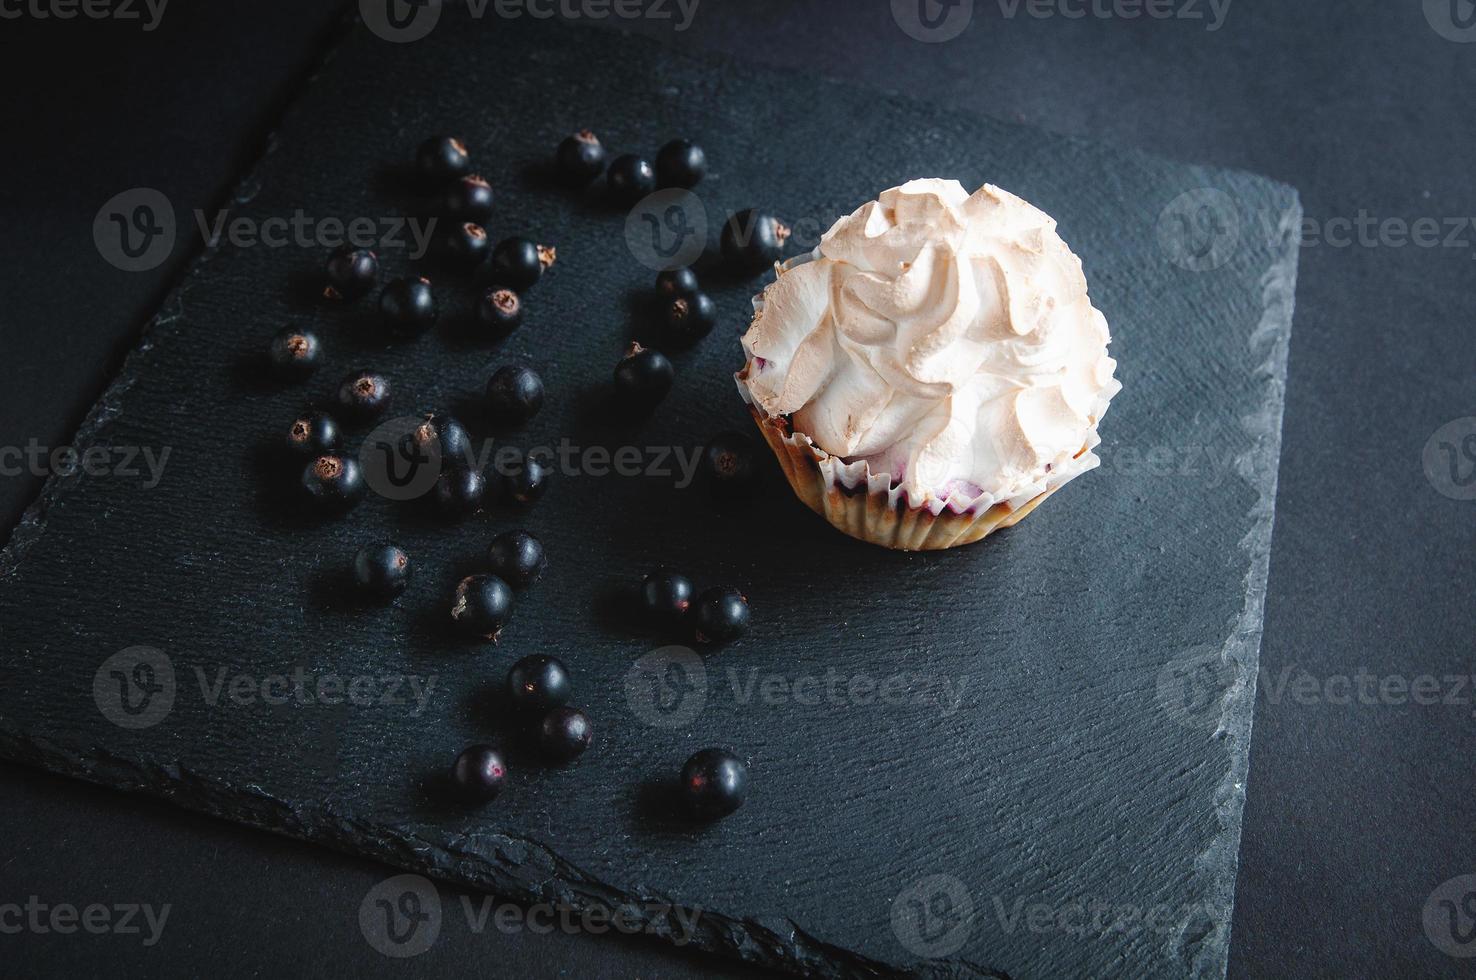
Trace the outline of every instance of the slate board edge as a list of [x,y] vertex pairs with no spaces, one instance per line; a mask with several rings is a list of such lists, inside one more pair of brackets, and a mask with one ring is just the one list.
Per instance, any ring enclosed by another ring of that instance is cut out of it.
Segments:
[[[508,860],[500,845],[490,854],[465,850],[434,827],[406,824],[355,837],[334,830],[358,822],[320,807],[298,805],[263,794],[249,797],[176,766],[158,766],[89,749],[70,749],[17,732],[0,723],[0,757],[103,785],[160,798],[192,810],[420,872],[438,879],[525,900],[565,900],[576,910],[599,906],[611,912],[627,903],[675,903],[655,893],[629,893],[596,880],[534,840],[491,834],[485,840],[535,854],[558,872],[534,888],[520,878],[529,862]],[[1177,956],[1193,976],[1225,976],[1249,754],[1237,756],[1230,746],[1250,739],[1280,458],[1284,397],[1276,398],[1268,414],[1242,420],[1259,445],[1236,461],[1268,475],[1260,482],[1247,478],[1258,494],[1255,525],[1240,546],[1251,555],[1245,606],[1220,655],[1235,677],[1225,696],[1214,737],[1225,742],[1229,764],[1215,803],[1223,834],[1194,861],[1224,919],[1203,933],[1182,932],[1174,939]],[[932,975],[1002,977],[1007,975],[955,960],[915,964],[906,971],[820,941],[787,919],[735,918],[704,910],[696,947],[760,965],[824,976]],[[1250,341],[1253,353],[1265,352],[1256,374],[1284,395],[1296,280],[1301,206],[1296,189],[1265,176],[1231,168],[1191,165],[1209,173],[1238,174],[1289,193],[1291,202],[1278,227],[1282,255],[1263,276],[1264,313]],[[188,265],[71,441],[80,452],[97,443],[106,428],[121,412],[120,402],[145,367],[160,332],[182,318],[191,284],[221,251],[208,243]],[[259,173],[275,148],[278,130],[362,22],[347,12],[332,32],[317,63],[284,108],[259,157],[247,167],[229,201],[236,205],[249,203],[261,187]],[[10,576],[45,533],[47,511],[65,494],[70,478],[51,476],[0,549],[0,580]],[[1141,150],[990,117],[999,126],[1050,133],[1051,138],[1082,146],[1109,146],[1123,155],[1162,159]],[[695,61],[741,65],[737,60],[708,53],[695,56],[666,52]],[[652,921],[654,935],[675,939],[672,918]],[[877,89],[878,96],[906,107],[915,100]],[[635,42],[665,48],[659,42],[623,31],[616,32]],[[425,856],[427,848],[443,847],[446,865]],[[828,84],[858,86],[831,78],[812,76]],[[376,842],[372,854],[361,846],[369,838]],[[549,882],[563,887],[549,895]]]

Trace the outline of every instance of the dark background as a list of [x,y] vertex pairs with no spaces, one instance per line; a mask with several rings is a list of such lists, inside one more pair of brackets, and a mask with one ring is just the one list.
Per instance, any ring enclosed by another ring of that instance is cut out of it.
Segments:
[[[1472,674],[1476,505],[1440,496],[1424,475],[1420,454],[1437,428],[1476,412],[1475,229],[1460,244],[1426,248],[1388,238],[1340,246],[1318,233],[1331,218],[1462,220],[1474,214],[1470,88],[1476,77],[1476,48],[1438,34],[1417,0],[1310,3],[1235,0],[1218,32],[1195,20],[1002,16],[997,0],[981,0],[969,30],[945,44],[919,44],[899,30],[884,0],[704,0],[689,32],[642,20],[630,25],[670,43],[723,52],[780,70],[816,73],[1197,162],[1251,169],[1297,186],[1312,225],[1302,260],[1292,344],[1280,489],[1230,967],[1232,976],[1406,975],[1430,957],[1419,914],[1432,888],[1476,869],[1473,706],[1308,703],[1272,694],[1284,676]],[[174,1],[153,33],[123,21],[0,19],[0,261],[7,289],[0,315],[0,446],[63,445],[189,257],[185,247],[152,273],[124,273],[103,262],[92,243],[92,216],[115,193],[138,185],[161,189],[180,212],[219,207],[239,170],[262,151],[269,124],[304,79],[343,5],[336,0],[244,5]],[[366,972],[683,976],[711,970],[661,946],[593,937],[470,935],[448,890],[448,924],[432,952],[397,965],[363,943],[355,919],[362,895],[389,870],[35,772],[1,767],[0,901],[145,902],[174,906],[163,944],[149,951],[120,936],[0,936],[0,949],[15,972],[309,972],[350,975]],[[9,528],[40,486],[39,477],[0,481],[0,526]]]

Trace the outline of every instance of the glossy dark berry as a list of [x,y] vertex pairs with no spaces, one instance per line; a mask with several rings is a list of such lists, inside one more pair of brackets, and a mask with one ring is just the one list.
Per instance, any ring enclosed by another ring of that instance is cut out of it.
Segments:
[[465,634],[494,642],[510,618],[514,603],[514,597],[511,588],[499,578],[491,575],[475,575],[462,580],[458,585],[454,597],[451,617],[455,625]]
[[782,258],[785,245],[792,231],[776,218],[754,209],[749,209],[732,216],[724,227],[721,239],[722,252],[726,261],[735,272],[752,275],[769,270]]
[[407,459],[437,462],[442,470],[454,468],[468,468],[473,464],[474,452],[471,437],[457,420],[443,413],[429,415],[405,436],[406,442],[403,454]]
[[488,563],[490,571],[516,589],[524,589],[536,583],[546,569],[547,561],[544,546],[538,538],[524,530],[514,530],[499,535],[492,541],[488,551]]
[[524,317],[523,306],[518,293],[511,289],[501,287],[486,290],[479,300],[477,307],[477,320],[495,338],[500,339],[511,333],[522,324]]
[[635,155],[624,155],[617,158],[610,164],[607,176],[608,190],[617,203],[633,205],[657,189],[656,171],[648,161]]
[[585,752],[592,743],[593,733],[592,725],[587,715],[578,709],[569,707],[561,707],[548,712],[539,724],[538,739],[540,750],[550,762],[561,765],[572,762]]
[[714,301],[704,293],[699,292],[689,296],[677,297],[668,303],[665,310],[665,336],[670,343],[677,346],[689,346],[696,343],[711,333],[718,320],[718,310]]
[[287,447],[295,455],[305,459],[336,454],[341,444],[341,437],[337,424],[333,418],[323,413],[309,412],[296,419],[289,428],[286,440]]
[[565,139],[559,146],[556,155],[556,166],[561,179],[572,188],[584,188],[604,171],[607,158],[607,152],[595,134],[588,130],[583,130]]
[[274,374],[284,380],[302,380],[310,376],[320,363],[322,347],[316,335],[309,331],[287,328],[275,335],[269,346],[269,355]]
[[521,461],[502,475],[503,496],[510,502],[526,506],[537,502],[545,494],[553,471],[550,464],[532,454],[523,456]]
[[486,261],[491,247],[486,231],[478,224],[467,222],[454,227],[440,242],[440,256],[445,264],[458,272],[467,273],[474,271]]
[[388,603],[403,593],[409,584],[412,572],[410,557],[393,543],[361,548],[354,558],[354,577],[356,585],[364,595],[376,601]]
[[706,174],[708,165],[707,157],[702,148],[689,141],[678,139],[667,143],[658,153],[656,167],[659,186],[663,188],[678,188],[689,189],[696,186]]
[[416,155],[416,170],[426,182],[446,182],[469,174],[471,165],[469,152],[461,140],[453,137],[432,137],[421,144]]
[[657,625],[672,626],[682,621],[692,602],[695,592],[692,582],[686,576],[664,569],[648,574],[642,581],[640,591],[641,611],[647,622]]
[[489,380],[486,391],[486,404],[489,415],[497,425],[505,427],[521,425],[532,419],[542,407],[545,397],[544,385],[539,375],[528,366],[515,365],[499,368]]
[[476,175],[469,175],[456,180],[446,191],[443,201],[445,211],[455,219],[485,226],[493,215],[495,195],[491,186],[484,178]]
[[674,385],[675,371],[669,359],[659,351],[645,348],[637,343],[632,343],[626,354],[615,368],[614,383],[617,400],[628,410],[634,412],[649,412],[664,399]]
[[505,784],[508,770],[501,754],[493,747],[485,745],[473,745],[462,752],[452,766],[450,776],[452,784],[461,796],[469,801],[486,803],[496,799]]
[[724,497],[739,497],[747,495],[756,488],[758,472],[757,457],[754,441],[742,433],[728,431],[715,435],[704,449],[702,464],[705,479],[714,493]]
[[486,493],[486,481],[482,474],[474,469],[456,467],[443,469],[434,487],[433,494],[437,509],[447,520],[458,521],[471,516],[481,509]]
[[746,597],[738,589],[718,587],[710,589],[702,593],[694,603],[691,612],[696,640],[700,643],[723,643],[737,639],[747,631],[750,620],[750,608]]
[[663,299],[671,299],[690,296],[700,292],[701,288],[696,273],[689,267],[660,272],[656,280],[656,290]]
[[498,243],[492,254],[492,279],[497,284],[511,288],[521,293],[525,292],[539,281],[545,270],[555,263],[557,256],[556,248],[537,244],[527,238],[512,237]]
[[379,307],[383,323],[390,334],[396,338],[409,339],[425,333],[433,327],[438,317],[438,308],[430,281],[424,278],[414,279],[399,279],[387,284],[380,296]]
[[572,693],[572,680],[564,664],[555,657],[544,655],[529,655],[517,661],[507,674],[507,689],[509,698],[515,710],[537,716],[567,703]]
[[372,289],[378,278],[379,264],[376,254],[368,249],[358,249],[348,244],[339,247],[330,255],[325,270],[328,285],[324,293],[328,298],[352,301],[364,296]]
[[337,400],[346,418],[361,422],[372,420],[382,414],[390,404],[391,388],[388,379],[374,371],[362,370],[351,373],[342,380],[337,393]]
[[323,455],[307,464],[302,477],[302,486],[313,503],[323,508],[333,510],[350,508],[362,500],[368,489],[357,462],[349,456]]
[[749,779],[746,765],[734,754],[724,749],[710,748],[698,752],[689,758],[682,768],[680,778],[680,795],[690,814],[700,819],[714,819],[726,816],[737,810],[746,799]]

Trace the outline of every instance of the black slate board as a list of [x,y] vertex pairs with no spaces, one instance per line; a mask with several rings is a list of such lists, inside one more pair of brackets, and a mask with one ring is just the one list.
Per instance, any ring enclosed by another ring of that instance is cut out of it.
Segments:
[[[447,288],[447,329],[413,347],[385,347],[366,329],[364,311],[325,311],[305,299],[321,250],[223,246],[206,254],[168,304],[77,442],[173,448],[161,485],[84,476],[52,482],[0,558],[0,639],[11,677],[0,703],[0,747],[8,756],[515,896],[645,911],[672,901],[701,910],[696,942],[765,964],[862,974],[936,955],[961,968],[1024,975],[1220,975],[1224,966],[1274,492],[1299,209],[1293,191],[1260,178],[1175,164],[792,76],[759,75],[607,34],[486,21],[397,46],[357,31],[295,106],[238,198],[240,216],[384,216],[415,207],[387,162],[433,131],[463,132],[502,196],[493,236],[525,232],[560,246],[560,265],[532,296],[530,324],[495,353],[458,332],[470,288]],[[614,148],[651,150],[678,132],[700,137],[717,165],[699,192],[713,216],[761,202],[813,234],[881,189],[922,173],[1003,185],[1058,216],[1112,325],[1125,389],[1104,426],[1106,471],[1085,477],[1016,529],[979,546],[931,557],[893,554],[848,541],[795,503],[772,470],[762,499],[736,511],[662,479],[567,478],[526,518],[495,509],[453,533],[411,507],[373,500],[345,521],[318,525],[283,504],[284,477],[262,444],[304,397],[257,386],[247,358],[287,318],[318,321],[334,354],[313,394],[359,363],[379,365],[399,382],[398,412],[472,402],[491,363],[525,358],[540,367],[555,397],[516,444],[695,446],[716,430],[746,423],[730,381],[749,285],[711,279],[730,325],[679,361],[680,386],[655,418],[633,433],[607,420],[600,391],[643,306],[649,272],[625,246],[623,213],[553,191],[530,166],[575,125],[595,125]],[[759,618],[754,635],[708,660],[704,707],[683,727],[648,725],[626,695],[630,666],[660,643],[627,631],[610,612],[609,590],[663,559],[748,589]],[[508,662],[535,649],[567,658],[601,734],[593,755],[566,773],[520,768],[505,799],[479,813],[449,805],[433,775],[462,744],[502,728],[494,690]],[[525,523],[548,541],[555,563],[495,651],[455,642],[440,628],[450,587],[495,530]],[[437,676],[430,707],[208,704],[195,671],[262,678],[302,666],[311,674]],[[659,784],[694,747],[729,743],[751,759],[757,783],[748,808],[702,832],[667,817]],[[965,685],[962,706],[741,700],[752,671],[793,681],[828,671],[878,681],[901,670]],[[116,651],[143,645],[164,651],[177,684],[170,712],[147,729],[110,725],[94,697],[94,674]],[[395,611],[369,613],[343,601],[337,571],[358,543],[392,534],[421,560],[418,584]],[[1222,246],[1199,261],[1177,249],[1176,212]],[[1103,902],[1115,928],[1079,927]],[[1157,910],[1154,929],[1120,921],[1120,915]],[[654,932],[673,933],[676,917],[648,912]],[[390,272],[409,271],[404,255],[386,251]]]

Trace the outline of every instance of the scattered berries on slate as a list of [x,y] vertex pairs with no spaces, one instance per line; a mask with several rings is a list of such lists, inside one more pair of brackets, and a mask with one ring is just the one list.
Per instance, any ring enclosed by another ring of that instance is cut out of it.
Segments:
[[309,331],[287,328],[277,334],[270,343],[269,354],[274,373],[283,380],[301,380],[311,375],[318,365],[321,357],[321,344],[316,335]]
[[419,146],[416,157],[417,172],[427,181],[444,182],[467,175],[470,171],[470,156],[463,141],[452,137],[432,137]]
[[365,249],[356,249],[351,245],[345,244],[336,249],[330,256],[325,269],[328,283],[325,293],[326,298],[353,301],[368,293],[378,279],[379,263],[375,252]]
[[500,426],[514,426],[526,423],[538,413],[544,403],[545,391],[543,383],[539,375],[529,367],[518,365],[499,368],[488,381],[485,398],[487,409],[494,422]]
[[704,293],[698,292],[689,296],[677,297],[668,303],[665,312],[666,337],[672,343],[679,346],[688,346],[696,343],[711,333],[718,320],[718,311],[715,302]]
[[517,661],[507,674],[507,687],[509,699],[516,710],[532,715],[540,715],[567,704],[572,692],[572,680],[564,664],[555,657],[544,655],[529,655]]
[[524,530],[514,530],[498,535],[489,546],[488,557],[490,571],[516,589],[524,589],[536,583],[546,569],[547,561],[544,546],[538,538]]
[[681,796],[689,812],[698,819],[714,819],[726,816],[737,810],[746,799],[748,788],[748,771],[746,765],[734,754],[724,749],[710,748],[698,752],[689,758],[682,768],[680,779]]
[[490,244],[486,231],[478,224],[467,222],[452,229],[441,242],[441,253],[444,263],[456,270],[464,273],[473,271],[485,262],[490,250]]
[[473,745],[464,750],[455,761],[451,770],[451,781],[459,793],[466,799],[477,802],[489,802],[495,799],[504,786],[507,775],[507,767],[500,753],[493,747],[485,745]]
[[560,177],[572,187],[581,188],[587,186],[604,171],[607,158],[607,152],[595,134],[586,129],[567,138],[559,146],[556,155],[556,164]]
[[665,300],[691,296],[700,292],[701,288],[696,274],[691,268],[681,268],[661,272],[656,279],[656,290]]
[[381,293],[379,303],[380,312],[385,325],[392,336],[407,339],[421,335],[433,327],[438,317],[438,309],[430,281],[424,278],[412,279],[398,279],[388,284]]
[[350,457],[326,454],[308,463],[303,473],[302,484],[310,499],[320,506],[330,509],[348,509],[364,498],[367,487],[357,462]]
[[632,411],[650,411],[664,399],[674,385],[675,371],[669,359],[659,351],[642,347],[639,343],[633,343],[614,370],[614,383],[617,396],[621,403]]
[[616,201],[623,204],[634,204],[657,189],[657,182],[655,170],[649,162],[635,155],[624,155],[615,159],[610,165],[607,177],[609,191]]
[[409,556],[393,543],[361,548],[354,558],[354,576],[356,585],[367,596],[377,601],[389,603],[402,594],[408,586],[413,571]]
[[653,624],[672,625],[682,621],[690,606],[696,591],[690,579],[673,571],[662,569],[647,575],[642,581],[640,593],[641,609],[646,619]]
[[791,230],[774,217],[754,209],[749,209],[731,216],[724,228],[721,239],[722,252],[729,265],[737,272],[752,275],[771,269],[782,257],[785,244],[791,235]]
[[705,448],[703,455],[703,468],[706,479],[711,489],[721,497],[741,497],[751,492],[756,486],[758,473],[756,452],[753,441],[742,433],[727,431],[714,436]]
[[488,328],[493,335],[499,339],[511,333],[522,324],[524,316],[522,302],[517,292],[504,287],[486,290],[478,302],[477,315],[479,323]]
[[738,589],[718,587],[703,592],[692,606],[692,614],[696,638],[699,643],[724,643],[741,637],[747,630],[750,620],[750,608],[746,597]]
[[326,414],[317,412],[309,412],[296,419],[289,428],[286,440],[287,447],[294,455],[304,458],[315,458],[336,453],[341,443],[339,429],[334,419]]
[[454,623],[465,633],[471,636],[495,642],[511,616],[514,600],[511,588],[499,578],[491,575],[475,575],[462,580],[456,589],[451,616]]
[[423,421],[406,435],[405,457],[414,461],[436,461],[442,470],[469,467],[473,456],[472,438],[458,421],[443,412],[426,416]]
[[528,454],[518,464],[503,476],[503,492],[506,499],[516,504],[529,505],[537,502],[544,495],[553,472],[552,467],[535,455]]
[[447,520],[462,520],[474,514],[481,508],[486,492],[486,481],[482,474],[474,469],[452,467],[443,469],[434,487],[434,496],[437,508]]
[[391,394],[391,387],[388,379],[376,372],[368,370],[362,370],[352,373],[343,379],[338,390],[337,397],[346,417],[358,421],[369,421],[383,413],[389,405]]
[[656,165],[659,186],[663,188],[678,188],[691,189],[701,182],[707,171],[707,157],[702,148],[687,140],[678,139],[667,143],[658,153]]
[[493,215],[494,193],[490,184],[482,177],[475,175],[468,175],[455,181],[446,192],[443,203],[445,211],[454,218],[484,226]]
[[557,254],[556,248],[537,244],[527,238],[513,237],[499,242],[492,254],[492,273],[494,282],[524,293],[539,281],[545,270],[556,262]]
[[592,743],[593,733],[591,721],[584,712],[572,707],[560,707],[549,712],[543,717],[538,730],[539,747],[546,758],[556,764],[566,764],[572,762],[586,751]]

